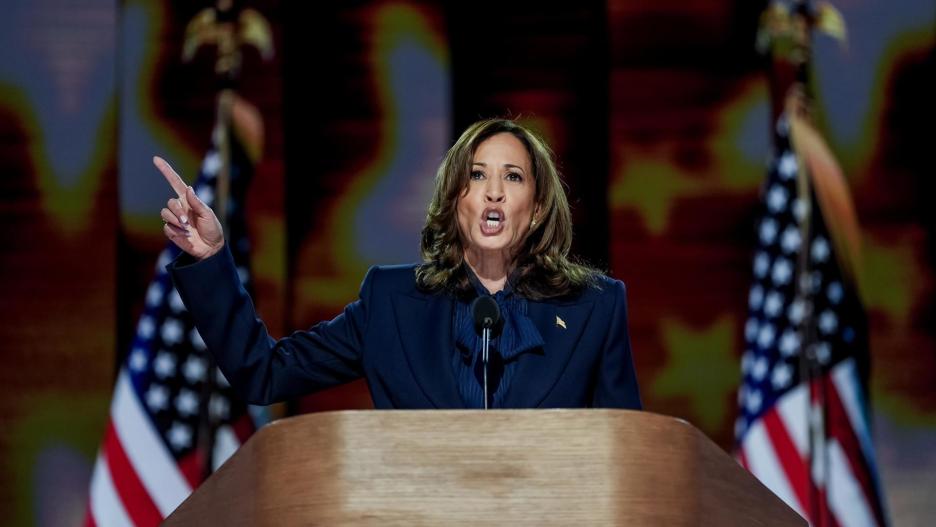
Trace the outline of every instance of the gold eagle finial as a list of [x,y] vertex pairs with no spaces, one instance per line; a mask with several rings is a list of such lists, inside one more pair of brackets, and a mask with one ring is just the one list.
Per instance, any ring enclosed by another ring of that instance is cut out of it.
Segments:
[[236,10],[233,0],[219,0],[214,7],[202,9],[187,25],[182,57],[185,62],[191,61],[202,46],[216,46],[218,54],[215,66],[216,73],[232,78],[238,75],[241,63],[241,48],[248,46],[256,48],[264,60],[269,60],[274,54],[272,35],[269,22],[258,11],[247,8]]

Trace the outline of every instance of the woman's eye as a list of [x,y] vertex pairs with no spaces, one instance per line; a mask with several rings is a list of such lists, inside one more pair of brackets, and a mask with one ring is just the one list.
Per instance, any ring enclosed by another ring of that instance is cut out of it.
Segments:
[[522,175],[516,172],[508,172],[505,177],[509,181],[521,181],[523,180]]
[[484,178],[484,173],[480,171],[472,171],[470,174],[470,179],[475,180],[479,180]]

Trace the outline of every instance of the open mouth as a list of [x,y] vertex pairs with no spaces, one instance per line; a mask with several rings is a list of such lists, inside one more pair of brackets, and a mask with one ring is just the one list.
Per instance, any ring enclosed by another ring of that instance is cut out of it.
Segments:
[[481,228],[483,234],[488,235],[493,235],[497,234],[502,230],[505,217],[502,210],[496,209],[486,209],[483,213],[482,217]]

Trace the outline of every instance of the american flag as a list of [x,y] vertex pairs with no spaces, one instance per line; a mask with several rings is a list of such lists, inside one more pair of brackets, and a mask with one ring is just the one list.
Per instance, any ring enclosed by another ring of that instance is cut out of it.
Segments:
[[[169,241],[157,260],[154,278],[146,291],[144,308],[138,322],[130,351],[118,374],[108,422],[93,472],[86,525],[118,525],[155,526],[170,514],[212,470],[221,465],[256,428],[247,407],[232,397],[230,387],[220,372],[209,359],[205,346],[169,277],[165,267],[180,251]],[[248,250],[244,217],[240,207],[250,173],[242,151],[234,148],[230,165],[231,194],[228,200],[226,233],[242,280],[249,291]],[[214,200],[215,184],[222,165],[218,133],[204,161],[194,187],[198,196],[210,207]]]
[[865,314],[849,272],[843,271],[820,204],[812,187],[791,144],[790,121],[783,115],[777,122],[773,155],[763,193],[763,211],[757,224],[757,246],[753,260],[753,281],[749,295],[749,316],[744,327],[746,348],[742,358],[742,383],[738,393],[739,415],[734,429],[739,462],[804,518],[818,526],[883,526],[887,522],[875,465],[868,411],[867,387],[869,351]]

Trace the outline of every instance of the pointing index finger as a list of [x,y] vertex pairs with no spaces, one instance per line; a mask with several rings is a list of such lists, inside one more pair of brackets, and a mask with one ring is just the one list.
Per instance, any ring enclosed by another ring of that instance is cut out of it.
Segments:
[[153,163],[162,174],[176,193],[178,197],[184,199],[186,192],[187,185],[182,179],[165,160],[158,156],[153,156]]

